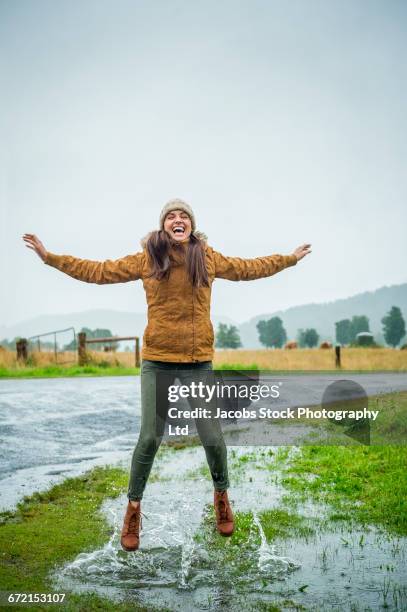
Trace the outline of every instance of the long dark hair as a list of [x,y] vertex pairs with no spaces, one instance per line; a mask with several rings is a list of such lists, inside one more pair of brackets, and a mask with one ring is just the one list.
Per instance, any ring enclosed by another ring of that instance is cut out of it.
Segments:
[[[146,242],[146,248],[150,258],[152,269],[149,276],[160,280],[168,278],[171,264],[169,254],[172,247],[179,248],[181,253],[182,246],[172,240],[168,233],[164,230],[155,230],[150,233]],[[205,261],[205,254],[203,242],[198,237],[191,233],[185,256],[188,275],[191,282],[194,287],[209,286],[208,274]]]

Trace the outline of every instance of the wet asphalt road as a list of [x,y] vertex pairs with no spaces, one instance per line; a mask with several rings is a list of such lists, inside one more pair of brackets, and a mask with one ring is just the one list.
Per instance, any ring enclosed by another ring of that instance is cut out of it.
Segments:
[[[25,495],[45,488],[68,477],[75,476],[96,465],[116,464],[129,465],[140,427],[140,377],[96,377],[92,378],[74,378],[6,380],[0,380],[0,509],[10,509]],[[407,373],[385,373],[354,375],[343,373],[339,375],[302,375],[267,377],[267,381],[282,382],[279,406],[318,405],[327,386],[336,380],[345,379],[358,382],[369,395],[407,390]]]

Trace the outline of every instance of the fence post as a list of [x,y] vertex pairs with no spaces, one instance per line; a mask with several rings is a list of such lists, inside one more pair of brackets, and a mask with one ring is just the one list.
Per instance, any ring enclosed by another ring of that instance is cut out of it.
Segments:
[[86,333],[84,332],[79,332],[78,335],[78,365],[82,366],[86,365],[87,361],[86,346]]
[[135,342],[135,367],[140,367],[140,358],[139,341],[139,337],[136,337]]
[[337,368],[341,368],[341,347],[340,345],[336,345],[335,348],[335,358],[336,356],[335,364]]
[[23,361],[25,365],[26,363],[27,365],[28,353],[27,349],[28,343],[27,339],[23,338],[19,339],[16,343],[17,359],[19,361]]

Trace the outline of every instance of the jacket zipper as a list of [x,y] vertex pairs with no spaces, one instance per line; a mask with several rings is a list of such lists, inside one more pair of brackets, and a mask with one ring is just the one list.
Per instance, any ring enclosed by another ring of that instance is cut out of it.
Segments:
[[194,307],[194,293],[195,289],[196,288],[192,287],[192,361],[196,361],[194,357],[195,349],[195,319],[194,314],[195,316]]

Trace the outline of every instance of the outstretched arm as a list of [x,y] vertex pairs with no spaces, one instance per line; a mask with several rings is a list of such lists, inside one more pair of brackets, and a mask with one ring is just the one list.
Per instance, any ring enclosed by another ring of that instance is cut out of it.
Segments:
[[41,241],[33,234],[24,234],[23,239],[26,243],[27,247],[35,251],[42,261],[48,265],[52,266],[76,279],[89,283],[104,284],[127,282],[141,278],[142,271],[144,260],[144,253],[140,252],[115,260],[106,260],[101,262],[77,258],[69,255],[58,255],[47,251]]
[[227,257],[218,252],[213,250],[213,255],[215,267],[215,277],[234,281],[247,280],[253,280],[274,275],[287,267],[295,265],[298,261],[311,252],[309,243],[299,246],[291,255],[281,255],[277,254],[251,259],[245,259],[237,257]]

